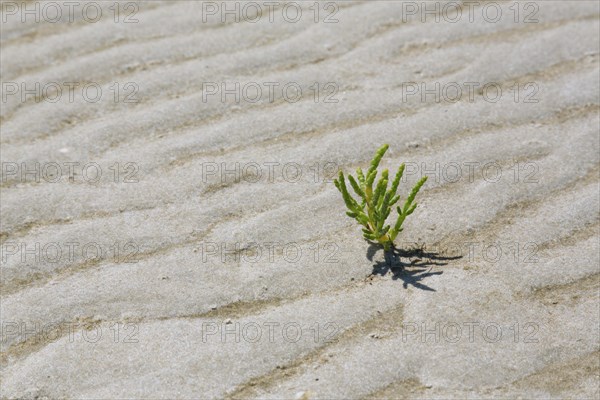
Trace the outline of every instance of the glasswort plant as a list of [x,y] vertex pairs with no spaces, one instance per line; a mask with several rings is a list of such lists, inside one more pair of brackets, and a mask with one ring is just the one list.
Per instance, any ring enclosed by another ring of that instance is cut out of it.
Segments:
[[378,242],[384,249],[384,253],[387,264],[391,266],[392,260],[396,259],[394,241],[398,234],[403,230],[402,225],[407,216],[413,213],[418,204],[413,202],[417,194],[427,179],[427,177],[421,178],[413,188],[405,202],[403,207],[397,206],[398,216],[394,225],[386,225],[386,221],[390,214],[392,207],[401,199],[396,193],[405,168],[405,163],[401,164],[388,191],[388,169],[382,171],[381,177],[373,189],[379,163],[390,145],[384,144],[376,153],[366,174],[359,167],[356,171],[357,181],[352,175],[348,175],[348,180],[354,191],[361,199],[360,203],[351,196],[347,189],[344,173],[340,170],[338,179],[334,180],[335,185],[340,192],[348,209],[347,215],[363,226],[363,235],[366,240]]

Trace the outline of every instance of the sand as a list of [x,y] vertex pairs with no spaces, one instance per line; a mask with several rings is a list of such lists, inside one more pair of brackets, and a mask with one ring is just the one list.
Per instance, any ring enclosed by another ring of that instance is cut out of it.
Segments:
[[[600,155],[600,6],[596,1],[482,2],[453,15],[456,2],[429,2],[433,14],[426,14],[421,2],[381,1],[277,4],[272,10],[263,2],[229,2],[240,14],[226,16],[220,2],[166,1],[119,3],[117,16],[112,2],[82,2],[66,22],[67,8],[62,2],[27,2],[25,7],[39,7],[40,22],[22,13],[21,4],[4,1],[1,28],[1,129],[0,240],[1,398],[294,399],[600,398]],[[381,165],[394,171],[402,161],[408,166],[400,187],[401,203],[420,176],[430,176],[396,243],[404,252],[405,272],[386,268],[382,250],[364,241],[331,180],[340,169],[348,173],[368,165],[376,149],[385,142],[391,146]],[[51,23],[53,4],[62,5],[63,20]]]

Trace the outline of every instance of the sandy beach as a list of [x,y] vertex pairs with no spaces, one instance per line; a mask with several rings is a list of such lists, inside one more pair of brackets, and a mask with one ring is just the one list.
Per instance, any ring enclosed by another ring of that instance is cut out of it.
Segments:
[[[377,0],[326,2],[81,1],[72,6],[60,1],[1,1],[0,215],[0,399],[478,399],[600,399],[600,4],[596,1],[538,1],[422,2]],[[384,143],[391,145],[380,165],[392,171],[407,164],[399,191],[402,203],[420,177],[429,176],[397,241],[404,271],[386,266],[382,249],[365,241],[332,182],[340,170],[347,174],[368,166],[376,150]]]

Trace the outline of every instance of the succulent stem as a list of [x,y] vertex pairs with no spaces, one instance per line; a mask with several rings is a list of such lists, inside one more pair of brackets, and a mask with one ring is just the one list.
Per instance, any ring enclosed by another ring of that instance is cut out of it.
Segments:
[[348,179],[354,191],[360,198],[360,202],[356,201],[348,191],[344,174],[340,170],[339,177],[333,182],[340,192],[349,211],[348,216],[354,218],[364,227],[363,232],[365,240],[375,241],[382,245],[386,254],[386,262],[389,257],[396,257],[394,250],[394,240],[402,229],[402,225],[407,216],[413,213],[418,204],[413,202],[417,194],[426,181],[427,177],[420,179],[411,191],[402,208],[397,205],[398,218],[393,226],[385,224],[392,208],[400,197],[396,193],[405,167],[404,163],[399,167],[395,177],[388,189],[388,170],[383,170],[374,190],[373,186],[377,173],[377,169],[381,160],[389,146],[386,144],[377,150],[365,175],[359,167],[357,171],[357,179],[348,174]]

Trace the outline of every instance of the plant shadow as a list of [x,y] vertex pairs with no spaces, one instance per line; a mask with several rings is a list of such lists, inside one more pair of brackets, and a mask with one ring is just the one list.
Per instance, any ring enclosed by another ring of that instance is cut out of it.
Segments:
[[[443,271],[430,272],[434,266],[444,266],[449,263],[445,261],[460,260],[463,256],[444,256],[432,251],[427,251],[422,248],[416,248],[407,250],[397,249],[392,249],[393,255],[391,260],[381,261],[376,262],[373,266],[372,275],[379,275],[384,276],[389,273],[392,273],[392,280],[403,280],[403,287],[406,288],[410,285],[422,290],[435,292],[436,290],[420,282],[430,276],[437,275],[441,275]],[[377,251],[383,250],[383,246],[371,242],[367,252],[367,260],[372,261]],[[408,258],[407,262],[401,261]]]

